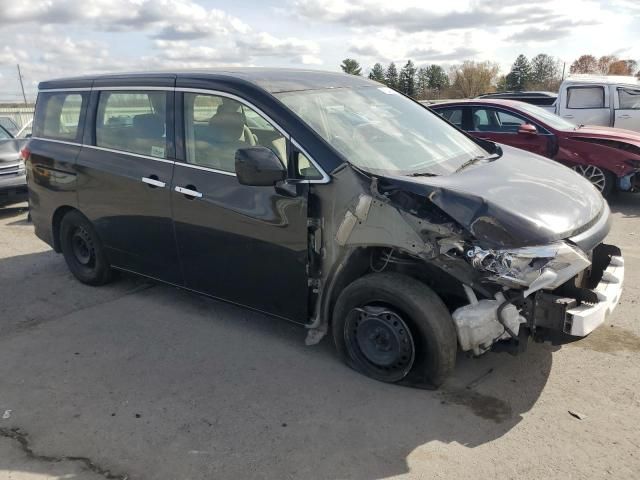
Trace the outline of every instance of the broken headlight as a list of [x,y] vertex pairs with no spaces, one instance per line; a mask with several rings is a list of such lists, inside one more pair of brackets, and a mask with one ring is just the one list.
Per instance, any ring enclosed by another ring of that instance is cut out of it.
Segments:
[[510,287],[528,287],[533,291],[535,281],[535,290],[542,288],[554,289],[561,285],[574,276],[588,267],[592,263],[580,249],[565,242],[560,241],[547,245],[504,250],[483,249],[478,247],[474,247],[466,252],[467,257],[475,269],[492,273],[494,281]]

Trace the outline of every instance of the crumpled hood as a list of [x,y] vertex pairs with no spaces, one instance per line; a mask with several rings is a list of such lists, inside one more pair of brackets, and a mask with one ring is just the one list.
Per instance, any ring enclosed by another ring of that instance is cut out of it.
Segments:
[[20,151],[23,146],[26,142],[24,139],[12,139],[0,141],[0,163],[12,163],[17,161],[20,157]]
[[640,132],[617,128],[594,126],[586,126],[566,132],[570,138],[594,138],[611,140],[631,143],[640,146]]
[[604,210],[604,198],[586,179],[560,164],[519,149],[501,145],[504,155],[495,161],[473,165],[460,172],[446,176],[424,177],[388,176],[380,179],[380,186],[382,190],[387,185],[404,189],[426,197],[470,232],[486,248],[518,247],[544,244],[578,234],[593,225]]

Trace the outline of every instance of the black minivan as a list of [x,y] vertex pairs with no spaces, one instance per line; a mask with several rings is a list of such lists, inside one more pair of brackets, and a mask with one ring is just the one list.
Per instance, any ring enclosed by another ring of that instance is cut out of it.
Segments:
[[32,216],[36,234],[64,256],[71,271],[81,282],[98,286],[111,280],[113,269],[131,272],[306,325],[308,344],[315,344],[330,330],[340,355],[352,367],[376,379],[425,387],[439,386],[453,369],[458,350],[479,355],[493,349],[521,352],[530,338],[563,342],[590,334],[616,305],[622,290],[624,262],[618,248],[602,243],[610,228],[609,206],[589,182],[566,167],[527,152],[470,137],[413,100],[375,82],[355,76],[315,71],[264,69],[217,70],[103,75],[46,81],[40,84],[31,140],[24,151]]

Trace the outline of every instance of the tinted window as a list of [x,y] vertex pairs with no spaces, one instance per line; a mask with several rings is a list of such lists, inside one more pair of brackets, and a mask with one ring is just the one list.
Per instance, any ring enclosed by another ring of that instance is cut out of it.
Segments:
[[440,115],[451,123],[455,125],[460,128],[462,127],[462,120],[463,116],[462,112],[462,108],[454,108],[450,109],[446,109],[437,111]]
[[43,93],[39,94],[36,108],[34,133],[38,136],[49,138],[73,141],[79,141],[81,117],[85,109],[88,94],[82,93]]
[[601,108],[605,108],[605,95],[603,87],[569,87],[567,91],[567,108],[574,109]]
[[243,104],[230,98],[212,95],[185,93],[185,133],[187,162],[198,165],[229,172],[235,172],[235,154],[238,149],[258,145],[271,149],[286,166],[287,160],[287,143],[285,137],[261,115]]
[[636,110],[640,109],[640,90],[629,89],[625,88],[618,89],[619,101],[619,109],[631,109]]
[[166,114],[167,92],[117,92],[101,91],[99,100],[96,127],[96,146],[155,157],[166,158],[167,145],[166,132]]
[[472,118],[475,131],[483,131],[505,133],[516,133],[519,126],[527,122],[523,118],[512,113],[497,109],[491,108],[474,108]]

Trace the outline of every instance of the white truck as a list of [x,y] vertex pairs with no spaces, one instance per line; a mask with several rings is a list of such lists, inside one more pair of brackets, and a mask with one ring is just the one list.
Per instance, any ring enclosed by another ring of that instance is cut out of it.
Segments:
[[621,76],[602,76],[572,75],[561,83],[558,99],[555,104],[555,113],[560,116],[577,125],[593,125],[620,128],[630,130],[640,131],[640,80],[635,77]]

